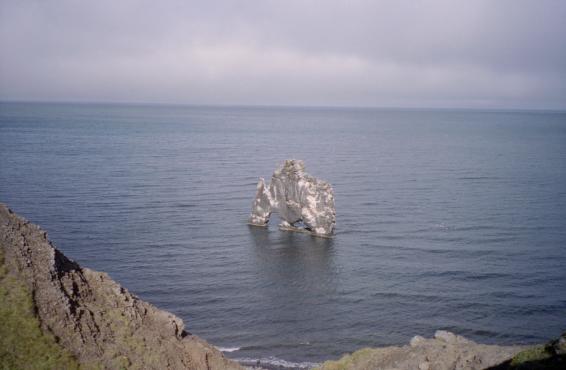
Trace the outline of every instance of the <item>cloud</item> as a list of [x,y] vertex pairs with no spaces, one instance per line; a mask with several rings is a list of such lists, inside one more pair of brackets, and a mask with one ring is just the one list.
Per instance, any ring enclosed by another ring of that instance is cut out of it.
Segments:
[[558,1],[527,2],[517,1],[435,1],[431,2],[367,1],[214,1],[203,4],[181,1],[154,2],[133,0],[87,2],[62,1],[3,1],[0,12],[0,99],[90,101],[113,101],[212,104],[258,104],[457,107],[566,108],[566,46],[565,35],[566,4]]

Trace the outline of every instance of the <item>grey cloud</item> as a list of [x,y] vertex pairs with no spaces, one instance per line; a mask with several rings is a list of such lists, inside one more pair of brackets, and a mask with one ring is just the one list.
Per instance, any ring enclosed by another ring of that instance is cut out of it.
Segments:
[[265,104],[523,108],[566,108],[566,3],[559,1],[283,1],[226,0],[205,2],[183,1],[23,1],[4,0],[0,6],[0,100],[135,101],[205,104]]

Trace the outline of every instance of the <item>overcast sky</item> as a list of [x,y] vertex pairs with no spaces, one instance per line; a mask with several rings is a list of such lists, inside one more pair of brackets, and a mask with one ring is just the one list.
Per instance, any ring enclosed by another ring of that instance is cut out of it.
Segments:
[[413,1],[255,0],[186,1],[84,0],[0,0],[0,100],[89,101],[213,104],[411,107],[542,108],[566,109],[566,1],[477,0]]

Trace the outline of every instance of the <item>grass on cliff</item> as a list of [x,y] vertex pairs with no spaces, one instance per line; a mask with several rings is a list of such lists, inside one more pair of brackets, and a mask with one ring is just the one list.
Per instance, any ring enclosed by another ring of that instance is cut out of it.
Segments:
[[323,363],[321,367],[318,368],[318,370],[346,370],[356,368],[365,368],[368,366],[368,362],[372,359],[372,355],[376,352],[378,352],[374,349],[368,348],[363,348],[351,354],[346,355],[339,359],[334,361],[327,361]]
[[0,245],[0,369],[79,369],[79,365],[71,355],[60,347],[52,336],[44,334],[41,330],[39,321],[35,315],[31,295],[26,286],[9,273],[5,264],[3,249]]

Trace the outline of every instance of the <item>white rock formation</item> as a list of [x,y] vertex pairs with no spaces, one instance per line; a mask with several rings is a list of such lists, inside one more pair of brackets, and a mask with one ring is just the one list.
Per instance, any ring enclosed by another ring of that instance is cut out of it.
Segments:
[[268,223],[270,215],[272,211],[271,203],[269,191],[266,187],[265,180],[261,177],[257,185],[257,193],[252,205],[252,213],[250,217],[249,222],[254,225],[260,226],[264,226]]
[[272,210],[276,210],[282,220],[281,227],[287,229],[298,229],[298,224],[302,223],[305,229],[315,235],[328,236],[333,233],[335,225],[335,211],[333,189],[327,182],[314,178],[305,172],[304,162],[300,160],[286,160],[273,174],[269,188],[266,185],[264,179],[260,178],[257,187],[257,193],[252,205],[252,211],[249,221],[250,225],[267,226]]

